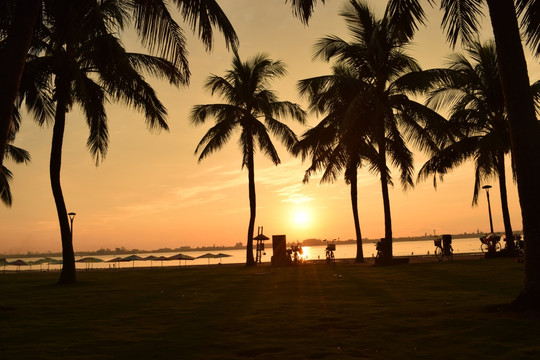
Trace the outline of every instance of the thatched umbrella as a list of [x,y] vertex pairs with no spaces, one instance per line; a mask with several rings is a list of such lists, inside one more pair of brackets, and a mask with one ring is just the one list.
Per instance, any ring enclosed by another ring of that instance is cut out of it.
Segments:
[[207,258],[208,260],[208,264],[210,264],[210,259],[215,258],[219,258],[219,256],[215,254],[209,253],[207,253],[203,255],[197,257],[197,259],[203,258]]
[[76,261],[77,262],[86,264],[86,270],[88,270],[90,266],[90,264],[96,263],[103,262],[103,260],[98,258],[92,257],[84,257],[86,258],[82,258]]
[[143,260],[143,258],[137,255],[132,255],[128,256],[122,259],[122,261],[133,261],[133,269],[134,267],[134,262],[137,260]]
[[170,260],[179,260],[179,265],[181,265],[181,260],[185,260],[185,265],[187,265],[187,260],[193,260],[196,258],[180,253],[175,255],[174,255],[168,258]]

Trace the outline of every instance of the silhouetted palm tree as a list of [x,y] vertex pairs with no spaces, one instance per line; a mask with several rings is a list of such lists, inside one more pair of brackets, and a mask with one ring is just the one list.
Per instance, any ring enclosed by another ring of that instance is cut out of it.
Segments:
[[377,167],[377,152],[369,142],[368,136],[359,130],[362,120],[362,116],[366,116],[357,105],[356,101],[361,101],[361,96],[366,89],[366,85],[353,68],[348,67],[344,64],[332,66],[333,74],[329,75],[301,80],[298,85],[300,94],[308,98],[311,111],[324,116],[318,125],[306,131],[294,149],[294,153],[302,156],[302,161],[311,156],[311,165],[306,171],[304,182],[307,182],[312,174],[319,171],[323,171],[321,182],[332,182],[336,180],[340,173],[344,172],[345,180],[350,186],[350,192],[357,246],[355,262],[360,263],[364,262],[360,224],[358,213],[357,171],[362,164],[362,160],[367,160],[372,166]]
[[175,65],[164,59],[142,54],[127,53],[115,35],[121,30],[124,10],[121,3],[107,2],[97,5],[90,2],[53,2],[47,9],[47,13],[39,29],[39,38],[26,66],[21,85],[21,92],[29,109],[40,124],[54,119],[53,135],[50,162],[50,178],[60,226],[62,242],[63,266],[59,283],[76,282],[73,246],[65,203],[60,183],[60,173],[62,157],[62,147],[66,115],[74,104],[78,104],[83,111],[90,130],[87,145],[97,164],[106,155],[108,142],[107,118],[104,105],[111,100],[120,101],[144,113],[149,129],[168,129],[165,119],[166,111],[152,88],[141,75],[143,71],[158,77],[166,78],[171,84],[178,85],[186,82],[184,75]]
[[[540,138],[534,106],[534,102],[530,89],[527,66],[521,40],[519,19],[528,43],[538,57],[540,53],[540,0],[485,0],[487,5],[495,38],[501,82],[507,108],[513,157],[522,214],[525,245],[525,287],[512,306],[518,309],[537,309],[540,302],[540,224],[540,190],[536,184],[540,175]],[[475,39],[482,10],[483,1],[473,0],[461,0],[457,1],[440,1],[441,7],[444,12],[443,25],[447,30],[447,38],[454,45],[460,36],[465,42]],[[405,23],[402,28],[413,34],[419,23],[423,23],[426,18],[419,0],[390,0],[389,7],[414,21]],[[317,0],[294,0],[294,4],[300,16],[307,20]],[[436,1],[427,0],[431,5]]]
[[305,112],[296,104],[286,101],[279,101],[275,93],[269,87],[270,81],[286,74],[285,65],[280,61],[273,61],[265,54],[259,54],[243,63],[236,53],[232,63],[232,69],[227,71],[223,77],[215,75],[210,76],[205,84],[206,88],[222,97],[225,103],[195,105],[190,115],[192,123],[196,125],[202,124],[210,117],[215,118],[216,124],[206,133],[197,146],[195,153],[200,153],[199,162],[212,153],[221,149],[230,138],[235,128],[241,130],[239,143],[242,151],[242,167],[247,167],[248,171],[249,200],[250,204],[250,217],[247,236],[247,246],[246,265],[250,266],[255,265],[253,254],[253,236],[256,213],[256,202],[254,164],[254,154],[257,144],[260,150],[276,165],[280,163],[280,159],[268,133],[269,131],[285,145],[291,151],[297,139],[293,131],[278,119],[284,117],[289,117],[304,124],[305,119]]
[[[336,36],[329,36],[320,40],[316,45],[316,56],[327,61],[335,59],[355,69],[358,78],[364,82],[365,89],[355,101],[355,111],[348,111],[346,122],[354,125],[355,130],[370,138],[369,143],[376,148],[377,156],[377,169],[387,169],[387,156],[391,159],[393,165],[399,168],[401,184],[405,187],[412,186],[413,156],[406,143],[410,141],[421,150],[435,151],[438,145],[435,124],[442,121],[441,117],[433,111],[407,97],[397,81],[402,75],[421,69],[416,61],[403,51],[410,40],[403,31],[403,24],[407,19],[400,18],[400,14],[392,14],[389,7],[381,19],[377,19],[364,1],[351,0],[341,14],[345,19],[353,39],[350,43]],[[385,223],[385,237],[382,261],[389,262],[392,257],[392,229],[388,186],[391,182],[388,171],[380,171]],[[358,116],[360,110],[363,125],[360,130],[353,117]]]
[[505,155],[510,152],[510,138],[503,95],[499,75],[495,45],[493,40],[485,43],[473,42],[466,50],[472,63],[463,54],[453,54],[450,58],[449,69],[438,69],[426,72],[429,84],[432,90],[427,102],[428,106],[438,110],[447,106],[450,111],[449,125],[458,137],[456,141],[450,143],[423,166],[419,174],[420,179],[432,174],[441,176],[468,159],[473,159],[475,166],[475,180],[473,196],[473,204],[477,204],[478,196],[482,182],[494,175],[498,176],[505,233],[509,250],[513,251],[513,235],[508,207],[505,167]]
[[[3,85],[0,89],[0,166],[2,163],[3,155],[12,121],[12,106],[18,94],[20,80],[35,27],[40,25],[41,19],[46,17],[49,8],[67,2],[63,0],[3,0],[0,6],[0,81]],[[186,80],[190,80],[184,31],[181,26],[175,21],[168,8],[168,0],[78,0],[77,2],[81,7],[90,6],[97,6],[122,9],[120,13],[113,15],[122,19],[123,24],[132,22],[143,43],[151,52],[171,61],[183,74]],[[216,0],[172,0],[183,19],[199,37],[208,50],[212,48],[214,36],[213,29],[217,28],[224,35],[226,46],[235,49],[238,43],[238,38],[232,26]]]

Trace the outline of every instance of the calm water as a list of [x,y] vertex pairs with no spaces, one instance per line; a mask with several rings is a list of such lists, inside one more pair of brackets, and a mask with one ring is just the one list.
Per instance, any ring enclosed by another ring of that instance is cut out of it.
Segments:
[[[93,263],[76,263],[76,267],[81,270],[90,269],[124,268],[141,267],[181,266],[225,264],[244,263],[246,255],[245,249],[239,249],[237,250],[227,250],[221,252],[232,256],[219,259],[208,259],[204,258],[192,260],[146,261],[124,262],[113,263],[108,261],[114,259],[118,255],[112,255],[94,256],[105,262]],[[393,255],[398,256],[423,255],[434,254],[434,245],[433,240],[426,240],[424,241],[405,241],[393,243]],[[464,253],[476,253],[480,252],[480,242],[478,238],[468,238],[466,239],[453,239],[452,245],[455,254]],[[334,252],[336,259],[346,259],[355,258],[356,254],[356,244],[348,244],[346,245],[338,245],[335,252]],[[313,247],[303,247],[304,255],[308,260],[325,259],[325,246],[315,246]],[[61,265],[53,265],[41,264],[43,265],[21,266],[20,270],[58,270]],[[376,256],[375,243],[368,243],[363,245],[364,257],[368,258]],[[262,258],[262,262],[270,262],[272,254],[271,243],[269,240],[266,245],[267,249],[266,254]],[[141,253],[135,254],[144,257],[152,255],[157,257],[162,256],[168,257],[178,254],[177,253]],[[188,256],[197,257],[207,253],[207,251],[190,251],[183,253]],[[8,265],[5,270],[17,270],[16,266]],[[25,262],[37,260],[41,258],[23,258]],[[15,258],[7,258],[7,262],[18,260]],[[216,254],[222,251],[213,251],[212,253]],[[81,256],[77,256],[76,260],[81,259]]]

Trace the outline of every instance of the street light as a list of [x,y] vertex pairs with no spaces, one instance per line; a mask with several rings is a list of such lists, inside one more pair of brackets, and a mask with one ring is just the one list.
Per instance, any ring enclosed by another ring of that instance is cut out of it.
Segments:
[[489,189],[493,187],[490,185],[484,185],[482,188],[486,190],[487,199],[488,205],[489,219],[490,223],[490,227],[491,233],[494,233],[493,228],[493,226],[492,217],[490,204]]
[[73,221],[76,214],[75,212],[72,212],[68,213],[69,218],[71,223],[70,230],[72,241],[73,239]]

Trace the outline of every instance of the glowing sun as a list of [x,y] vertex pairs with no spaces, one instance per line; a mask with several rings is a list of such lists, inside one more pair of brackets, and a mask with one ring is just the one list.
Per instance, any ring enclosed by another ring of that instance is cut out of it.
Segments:
[[298,226],[304,226],[309,222],[309,218],[308,214],[304,211],[303,210],[299,210],[294,213],[294,223]]

